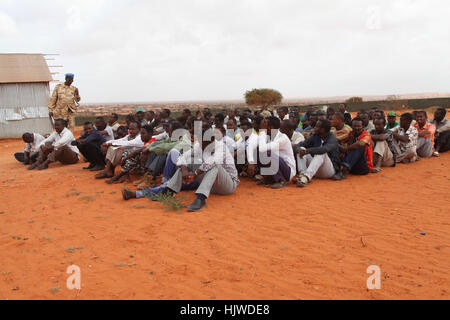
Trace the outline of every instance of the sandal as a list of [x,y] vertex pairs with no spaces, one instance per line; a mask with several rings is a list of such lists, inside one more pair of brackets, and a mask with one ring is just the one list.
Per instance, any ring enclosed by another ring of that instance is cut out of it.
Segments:
[[30,170],[33,170],[37,168],[39,166],[36,164],[34,164],[30,166],[26,169]]
[[273,185],[269,186],[272,189],[281,189],[287,187],[287,183],[284,181],[280,181],[280,182],[272,184]]
[[48,169],[48,165],[46,164],[42,164],[38,167],[38,171],[39,169],[40,171]]
[[96,175],[95,174],[95,179],[102,179],[111,178],[114,176],[110,176],[106,173],[104,172],[102,172],[100,173]]
[[309,180],[305,175],[301,175],[295,180],[297,187],[303,188],[307,186],[309,182]]
[[375,173],[379,173],[383,170],[380,168],[373,168],[372,171],[372,173],[377,174]]
[[258,186],[267,186],[270,184],[264,179],[260,180],[258,180],[256,184]]

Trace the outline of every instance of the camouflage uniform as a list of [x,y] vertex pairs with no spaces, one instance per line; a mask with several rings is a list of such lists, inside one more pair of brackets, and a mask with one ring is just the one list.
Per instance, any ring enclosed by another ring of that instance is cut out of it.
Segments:
[[58,84],[55,88],[51,97],[48,104],[49,113],[53,113],[53,119],[63,119],[68,121],[68,126],[69,130],[73,132],[75,125],[75,116],[77,109],[75,102],[79,102],[81,99],[77,92],[77,88],[73,86],[67,86],[64,84]]

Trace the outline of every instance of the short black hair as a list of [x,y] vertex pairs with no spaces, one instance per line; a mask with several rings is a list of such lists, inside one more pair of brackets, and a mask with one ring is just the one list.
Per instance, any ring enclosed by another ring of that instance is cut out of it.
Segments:
[[326,119],[321,119],[323,120],[318,120],[318,124],[320,121],[320,128],[324,129],[327,132],[325,133],[329,133],[331,129],[331,123],[330,121]]
[[259,115],[254,118],[254,123],[259,125],[264,119],[265,118]]
[[140,128],[143,129],[147,131],[148,133],[152,133],[153,131],[153,126],[149,125],[145,125]]
[[426,120],[428,116],[426,111],[420,110],[422,111],[418,111],[417,114],[418,115],[419,114],[423,114],[425,116]]
[[265,118],[268,120],[270,126],[275,129],[280,129],[281,123],[280,119],[277,117],[272,116],[270,117]]
[[130,127],[131,125],[131,124],[135,123],[138,127],[138,129],[141,129],[141,123],[135,120],[131,120],[133,121],[130,121]]
[[106,123],[105,119],[102,117],[98,117],[95,119],[103,122]]
[[401,119],[402,119],[412,122],[413,120],[413,115],[410,113],[405,113],[401,115]]
[[66,120],[59,118],[61,119],[55,119],[54,121],[55,123],[58,122],[62,123],[66,128],[68,126],[68,122]]
[[296,129],[296,125],[290,120],[283,120],[281,121],[280,122],[280,128],[283,125],[285,125],[289,127],[290,129],[294,130]]
[[84,126],[88,125],[92,125],[92,122],[88,121],[84,123]]
[[112,113],[111,116],[113,116],[117,121],[119,118],[118,114],[114,113]]
[[24,141],[34,139],[34,135],[31,133],[24,133],[22,136],[22,138]]
[[167,113],[167,114],[170,118],[171,112],[169,109],[163,109],[163,112]]
[[380,120],[382,120],[385,126],[387,122],[385,118],[381,117],[378,117],[374,119],[374,124],[375,122],[375,121]]
[[189,115],[191,115],[191,111],[188,109],[184,109],[183,112]]
[[119,131],[127,131],[127,127],[125,126],[119,126],[117,130],[117,131],[121,130]]
[[353,119],[352,122],[352,123],[358,121],[362,122],[363,123],[365,122],[361,119],[363,118],[357,117]]
[[175,121],[170,124],[172,132],[173,131],[178,130],[178,129],[182,129],[183,127],[183,126],[180,122],[176,121]]
[[219,113],[215,115],[215,119],[217,119],[221,121],[222,122],[224,122],[225,117],[224,117],[223,113]]
[[246,121],[245,122],[241,122],[240,125],[240,127],[247,126],[249,128],[253,128],[252,124],[250,122]]
[[145,113],[143,111],[139,111],[135,114],[138,115],[139,114],[140,115]]
[[288,112],[289,114],[289,110],[288,107],[282,106],[284,107],[280,107],[277,109],[281,110],[287,114]]
[[445,117],[447,112],[445,108],[438,108],[436,111],[443,113],[444,117]]
[[231,118],[229,118],[228,121],[232,121],[236,124],[237,124],[237,120],[233,117]]

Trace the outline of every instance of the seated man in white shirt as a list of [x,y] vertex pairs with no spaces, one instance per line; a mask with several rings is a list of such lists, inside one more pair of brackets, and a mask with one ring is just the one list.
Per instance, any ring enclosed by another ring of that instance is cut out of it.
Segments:
[[22,137],[23,140],[26,144],[25,148],[23,153],[17,153],[14,155],[17,161],[21,162],[25,165],[29,165],[34,163],[36,161],[39,154],[41,142],[46,139],[43,136],[37,133],[24,133]]
[[100,132],[107,142],[115,139],[113,128],[109,126],[103,117],[97,117],[95,120],[95,125],[94,129],[98,130]]
[[226,132],[225,128],[222,127],[218,129],[214,129],[216,133],[216,140],[223,142],[226,145],[230,152],[233,156],[234,157],[236,149],[237,149],[237,142],[233,139],[227,135],[227,130]]
[[27,169],[32,170],[38,168],[38,170],[43,170],[48,169],[50,163],[58,161],[65,165],[74,164],[79,161],[79,151],[77,147],[70,144],[75,139],[72,132],[67,127],[67,121],[58,118],[55,122],[55,131],[46,139],[42,141],[39,147],[40,149],[38,158],[36,162]]
[[[280,119],[276,117],[268,117],[261,123],[260,132],[258,140],[259,154],[259,164],[261,168],[261,175],[265,178],[257,184],[259,185],[264,185],[273,189],[280,189],[286,187],[288,182],[291,181],[296,174],[296,164],[291,141],[287,136],[280,131]],[[271,134],[269,137],[267,133]]]
[[[259,171],[258,160],[258,140],[260,132],[260,127],[264,121],[264,118],[261,116],[256,116],[254,120],[251,128],[252,132],[246,141],[246,150],[248,165],[247,169],[240,175],[247,176],[253,179]],[[246,128],[242,128],[242,134],[248,133]]]
[[305,141],[305,139],[303,135],[299,132],[295,131],[297,127],[292,120],[282,120],[281,123],[280,131],[284,134],[288,136],[288,137],[291,141],[293,147],[299,144],[300,143]]
[[108,141],[102,145],[102,152],[106,154],[106,165],[105,170],[95,176],[96,179],[100,179],[113,178],[116,166],[120,165],[122,161],[122,157],[125,150],[135,150],[143,147],[144,143],[141,138],[140,134],[141,126],[139,122],[132,120],[129,125],[129,135],[121,139]]

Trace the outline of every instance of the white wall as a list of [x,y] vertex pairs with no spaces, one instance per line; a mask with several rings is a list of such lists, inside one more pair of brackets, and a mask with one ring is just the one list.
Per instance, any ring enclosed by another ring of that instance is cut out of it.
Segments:
[[17,84],[0,84],[0,138],[19,137],[25,132],[30,132],[47,133],[51,132],[51,128],[50,121],[48,117],[48,110],[47,106],[49,97],[49,83],[19,83]]

